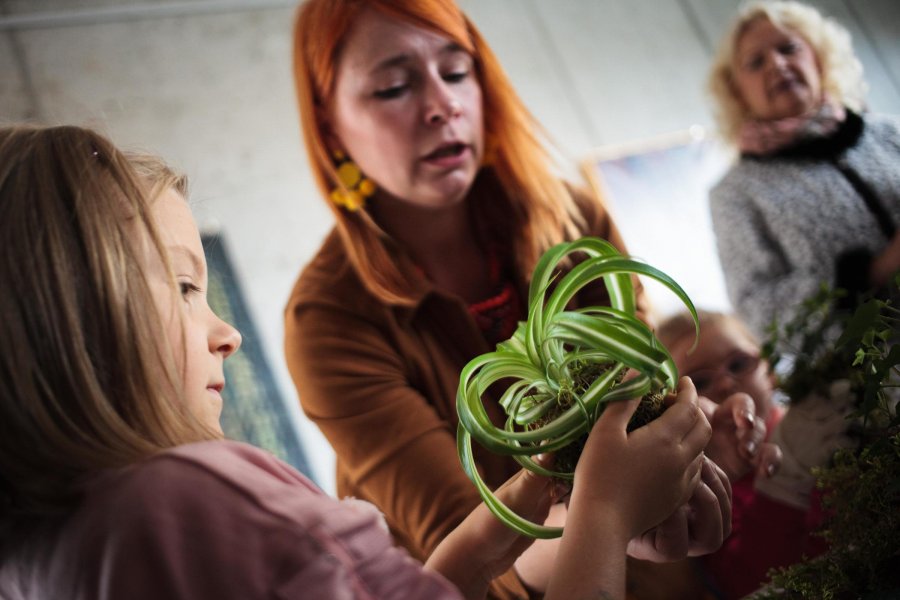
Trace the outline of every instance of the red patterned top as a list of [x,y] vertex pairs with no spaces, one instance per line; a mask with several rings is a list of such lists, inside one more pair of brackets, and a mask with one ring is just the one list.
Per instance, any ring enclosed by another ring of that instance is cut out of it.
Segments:
[[525,311],[520,300],[520,295],[507,270],[503,268],[500,260],[496,251],[492,250],[488,252],[488,264],[490,281],[493,289],[497,290],[495,294],[485,300],[469,305],[469,310],[489,344],[494,345],[508,339],[513,335],[519,321],[525,319]]

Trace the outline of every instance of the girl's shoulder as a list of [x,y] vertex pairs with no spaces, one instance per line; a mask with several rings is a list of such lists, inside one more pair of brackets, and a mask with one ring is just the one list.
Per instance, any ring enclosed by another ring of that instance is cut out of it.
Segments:
[[233,518],[236,514],[251,513],[267,514],[269,519],[296,518],[296,513],[289,516],[282,515],[281,495],[290,494],[314,501],[325,496],[313,482],[290,466],[264,450],[243,443],[228,441],[208,441],[184,445],[161,452],[128,468],[102,475],[92,483],[86,496],[91,503],[101,508],[105,505],[114,508],[118,519],[124,523],[135,517],[143,522],[162,515],[197,514],[212,520],[222,517]]

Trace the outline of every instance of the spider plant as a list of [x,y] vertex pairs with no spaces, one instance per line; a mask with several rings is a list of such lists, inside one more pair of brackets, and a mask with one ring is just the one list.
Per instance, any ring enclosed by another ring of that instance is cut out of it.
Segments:
[[[457,396],[459,423],[457,435],[458,452],[464,469],[490,510],[510,528],[534,538],[560,537],[563,529],[534,524],[501,504],[481,478],[473,461],[472,438],[493,453],[512,456],[524,467],[536,473],[572,481],[577,455],[563,465],[559,457],[567,452],[579,454],[587,435],[608,403],[638,397],[655,397],[658,402],[677,385],[678,373],[671,356],[646,325],[636,317],[636,302],[631,275],[640,274],[661,282],[681,299],[693,316],[699,333],[696,311],[683,289],[666,274],[645,263],[624,256],[608,242],[597,238],[586,238],[553,246],[538,260],[528,294],[528,315],[510,339],[497,345],[497,350],[474,358],[462,370]],[[601,278],[611,299],[611,307],[565,308],[581,288]],[[508,385],[498,400],[508,417],[501,428],[494,425],[484,409],[483,396],[493,384]],[[559,279],[559,264],[575,252],[588,256]],[[542,467],[532,457],[549,451],[558,454],[553,470]],[[630,368],[637,376],[623,379]]]

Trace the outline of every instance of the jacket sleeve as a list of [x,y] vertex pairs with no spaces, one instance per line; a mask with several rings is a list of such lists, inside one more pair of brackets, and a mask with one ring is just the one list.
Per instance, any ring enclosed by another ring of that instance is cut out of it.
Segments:
[[[441,540],[467,516],[481,501],[476,489],[461,469],[456,447],[455,430],[439,416],[423,395],[411,386],[405,374],[402,359],[379,327],[360,316],[333,306],[309,303],[289,309],[286,317],[286,359],[305,413],[319,427],[334,449],[353,486],[382,510],[395,536],[420,560],[426,559]],[[527,597],[526,591],[513,570],[496,580],[491,591],[498,597]]]

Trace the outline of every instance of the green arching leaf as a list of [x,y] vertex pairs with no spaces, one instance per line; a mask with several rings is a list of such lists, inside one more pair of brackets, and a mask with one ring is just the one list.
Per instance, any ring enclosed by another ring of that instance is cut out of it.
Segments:
[[[611,306],[632,314],[636,310],[636,303],[633,286],[630,275],[626,273],[612,273],[602,277],[610,298]],[[602,239],[586,237],[576,241],[570,244],[569,253],[583,251],[594,257],[610,257],[621,256],[620,252],[610,243]]]
[[[595,259],[589,259],[576,266],[559,284],[553,292],[545,307],[545,314],[552,315],[561,310],[582,287],[604,275],[619,273],[639,274],[652,278],[666,287],[676,295],[686,306],[694,319],[698,320],[695,309],[685,291],[670,277],[661,271],[645,263],[619,256],[618,258],[606,257]],[[628,311],[621,311],[633,314],[635,308]],[[622,310],[614,303],[613,308]]]
[[521,465],[534,473],[548,477],[554,477],[559,479],[568,480],[574,479],[574,474],[570,472],[560,472],[545,468],[526,455],[515,455],[513,458]]
[[520,534],[537,539],[551,539],[561,537],[563,528],[548,527],[535,524],[519,516],[497,499],[481,478],[476,468],[471,446],[471,438],[466,430],[461,425],[457,430],[457,441],[458,453],[461,458],[464,471],[477,488],[482,499],[494,515],[506,525]]
[[624,382],[606,394],[602,400],[606,403],[627,400],[641,397],[653,391],[652,379],[642,374]]
[[536,366],[544,368],[544,361],[541,353],[543,322],[543,303],[536,302],[529,306],[528,322],[526,321],[524,342],[528,359]]
[[[621,364],[609,370],[609,371],[602,376],[596,379],[585,392],[582,398],[584,402],[593,405],[599,405],[605,397],[609,390],[627,367]],[[589,418],[589,423],[593,424],[596,418],[594,415]]]
[[663,362],[668,358],[667,354],[613,324],[595,319],[576,313],[568,313],[553,322],[549,334],[556,338],[577,346],[588,346],[602,349],[615,356],[623,364],[655,378],[660,371]]
[[569,243],[561,243],[551,248],[543,254],[535,267],[529,287],[528,300],[528,306],[532,307],[539,299],[541,304],[545,293],[551,282],[554,275],[554,271],[559,263],[565,256],[568,251]]

